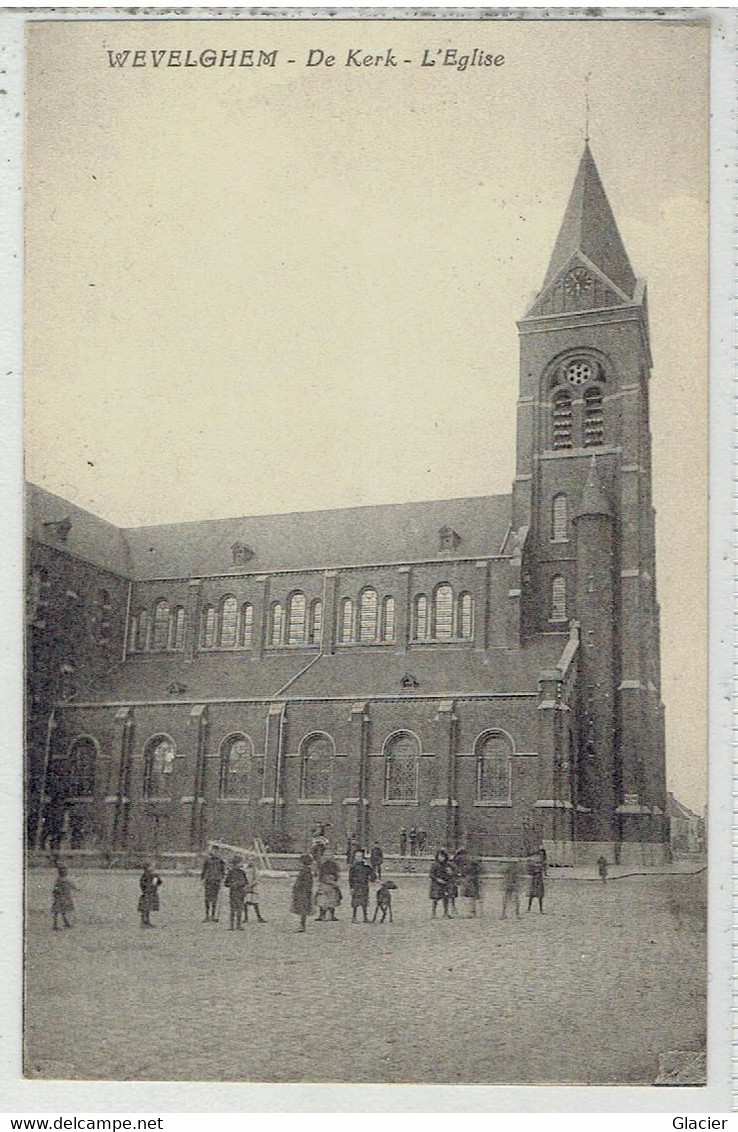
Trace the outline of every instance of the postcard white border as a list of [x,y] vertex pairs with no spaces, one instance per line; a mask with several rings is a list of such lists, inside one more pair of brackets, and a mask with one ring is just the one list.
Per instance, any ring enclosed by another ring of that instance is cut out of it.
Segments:
[[[0,171],[0,283],[3,299],[0,348],[4,386],[0,430],[0,512],[4,520],[0,545],[0,689],[4,706],[0,724],[0,941],[0,1093],[5,1113],[294,1113],[298,1112],[489,1113],[728,1113],[732,1086],[731,973],[732,889],[738,893],[738,861],[731,852],[735,802],[738,806],[738,761],[733,762],[732,676],[733,594],[735,555],[732,518],[735,502],[733,434],[738,425],[734,407],[736,243],[735,45],[738,19],[735,9],[663,5],[657,10],[639,6],[588,8],[491,8],[486,7],[360,8],[322,3],[310,8],[249,9],[232,6],[180,9],[67,8],[42,1],[36,8],[0,10],[0,134],[4,159]],[[708,1085],[705,1089],[566,1087],[355,1085],[257,1085],[226,1083],[77,1082],[24,1080],[21,1075],[22,869],[22,642],[21,589],[23,540],[21,506],[22,458],[22,193],[23,45],[25,24],[38,20],[140,20],[245,19],[257,14],[259,18],[365,19],[370,18],[502,19],[709,20],[711,27],[710,488],[709,978]]]

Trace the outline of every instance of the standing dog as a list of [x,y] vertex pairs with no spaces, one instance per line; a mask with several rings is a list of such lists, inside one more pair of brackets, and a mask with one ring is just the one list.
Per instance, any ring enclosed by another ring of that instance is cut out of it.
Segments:
[[372,922],[376,921],[378,913],[381,912],[381,923],[385,922],[388,913],[390,922],[393,923],[392,904],[392,898],[391,891],[397,889],[397,885],[393,881],[389,880],[383,883],[376,891],[376,906]]

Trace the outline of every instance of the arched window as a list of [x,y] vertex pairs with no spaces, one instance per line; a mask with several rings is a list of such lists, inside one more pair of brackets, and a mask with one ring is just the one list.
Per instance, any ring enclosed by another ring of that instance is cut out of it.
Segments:
[[552,411],[552,448],[557,449],[572,449],[572,427],[573,423],[571,398],[567,391],[561,390],[554,397]]
[[418,783],[418,767],[420,752],[420,744],[416,737],[406,732],[402,732],[388,739],[385,750],[385,800],[390,801],[411,801],[417,799]]
[[331,797],[333,767],[334,747],[332,739],[327,734],[315,734],[304,739],[301,745],[301,761],[300,794],[301,799],[329,801]]
[[433,636],[438,639],[447,639],[453,636],[453,620],[454,605],[453,592],[451,586],[444,583],[436,588],[434,602],[434,631]]
[[253,643],[253,606],[249,603],[244,603],[241,609],[239,635],[239,644],[245,648],[251,648]]
[[203,608],[201,626],[201,647],[204,649],[210,649],[214,647],[215,641],[216,619],[216,612],[213,606],[208,605]]
[[551,535],[552,541],[559,542],[568,541],[568,500],[566,494],[560,493],[553,497],[552,504],[552,531]]
[[426,596],[421,594],[415,598],[414,609],[414,639],[421,641],[428,639],[428,605]]
[[282,643],[284,614],[283,607],[278,601],[272,604],[270,612],[270,624],[269,641],[272,646],[278,646]]
[[551,600],[551,620],[555,622],[567,621],[566,596],[566,582],[564,576],[558,575],[552,579]]
[[150,618],[147,610],[143,609],[138,612],[136,621],[135,642],[135,651],[144,651],[148,646]]
[[163,735],[158,735],[151,738],[146,745],[144,759],[144,774],[143,793],[145,797],[158,797],[167,795],[170,789],[169,784],[176,754],[175,746],[170,737]]
[[288,625],[288,644],[305,644],[306,618],[306,599],[304,593],[296,592],[291,597],[289,602]]
[[353,601],[349,598],[344,598],[341,603],[340,626],[340,640],[344,643],[350,642],[353,638]]
[[169,641],[170,621],[170,610],[169,601],[162,599],[156,602],[154,609],[153,632],[153,641],[152,646],[155,651],[162,651],[168,648]]
[[392,642],[395,638],[395,600],[393,596],[388,596],[383,599],[382,608],[382,618],[381,635],[383,641]]
[[604,430],[603,399],[602,390],[597,386],[591,386],[585,391],[584,400],[584,447],[601,446],[604,442]]
[[510,797],[512,742],[504,733],[495,731],[482,736],[477,744],[477,802],[508,802]]
[[68,787],[68,795],[75,797],[83,797],[93,795],[95,791],[97,745],[91,737],[81,737],[73,742],[70,748],[67,763]]
[[243,734],[234,734],[226,738],[222,743],[220,749],[220,795],[224,798],[248,799],[249,795],[252,748],[251,740]]
[[308,639],[309,643],[314,644],[320,643],[322,636],[323,602],[319,599],[315,599],[310,606],[308,629]]
[[109,635],[111,627],[112,602],[110,593],[105,589],[101,589],[98,596],[99,612],[99,629],[98,644],[105,644],[109,643]]
[[359,612],[359,640],[363,643],[371,643],[377,640],[378,602],[376,590],[368,586],[361,594]]
[[183,650],[185,641],[185,611],[183,607],[178,607],[174,609],[172,618],[173,622],[172,647],[176,650]]
[[[145,631],[141,636],[140,619],[143,610],[137,610],[134,614],[130,615],[128,639],[128,648],[129,652],[141,651],[145,645]],[[143,643],[139,643],[143,640]]]
[[471,639],[473,635],[473,601],[470,593],[465,592],[460,595],[458,605],[458,614],[459,636],[464,639]]
[[238,610],[238,602],[234,596],[228,595],[221,600],[220,607],[219,630],[219,645],[223,648],[234,648],[237,640]]

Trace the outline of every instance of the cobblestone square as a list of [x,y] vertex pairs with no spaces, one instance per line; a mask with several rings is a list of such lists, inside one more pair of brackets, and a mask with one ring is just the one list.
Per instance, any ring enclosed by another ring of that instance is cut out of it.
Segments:
[[500,920],[500,880],[486,879],[481,917],[456,919],[431,921],[426,878],[398,876],[394,924],[352,924],[345,899],[338,924],[310,922],[302,935],[289,911],[291,879],[262,879],[264,926],[250,922],[243,933],[227,931],[227,906],[218,924],[204,923],[200,884],[195,877],[165,873],[156,928],[142,931],[137,916],[138,876],[131,872],[76,872],[76,921],[72,930],[53,933],[50,912],[53,871],[37,868],[28,875],[25,1075],[45,1078],[305,1082],[542,1083],[653,1084],[664,1051],[704,1049],[706,1002],[705,874],[613,877],[606,886],[552,869],[543,916],[523,909],[521,919]]

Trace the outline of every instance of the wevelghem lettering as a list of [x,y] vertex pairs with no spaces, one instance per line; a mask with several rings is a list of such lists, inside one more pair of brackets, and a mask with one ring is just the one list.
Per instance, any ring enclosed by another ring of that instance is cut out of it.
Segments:
[[142,68],[149,67],[160,69],[185,67],[189,68],[238,67],[276,67],[278,50],[268,51],[260,49],[227,49],[217,50],[208,48],[200,51],[172,49],[107,51],[109,66],[113,68]]

